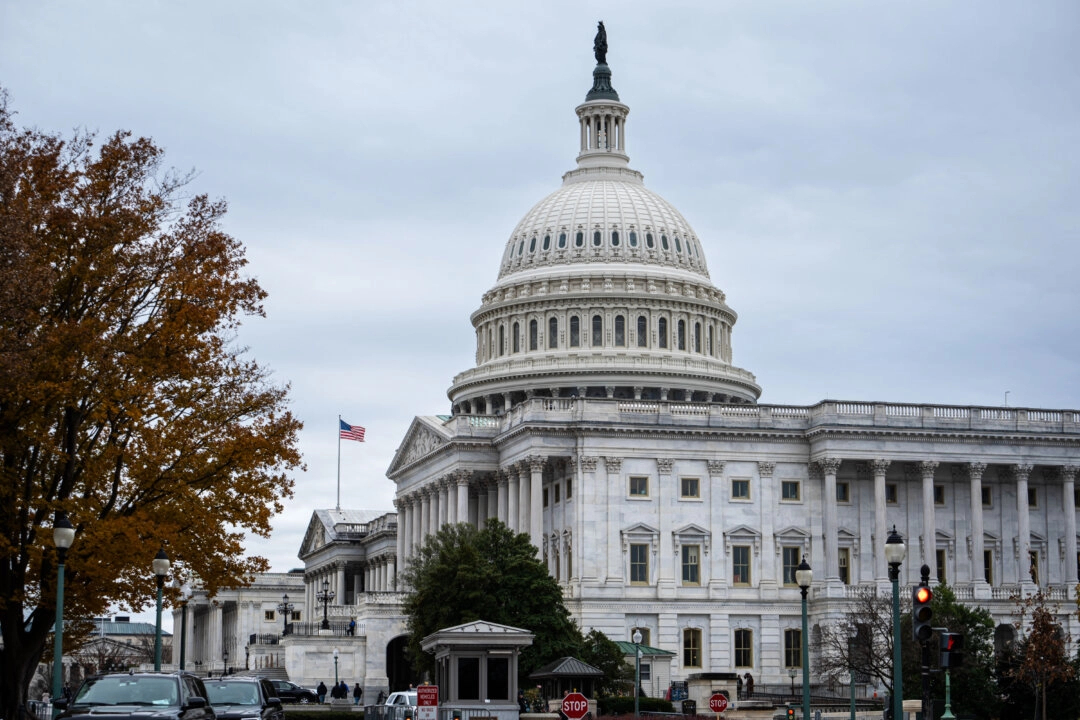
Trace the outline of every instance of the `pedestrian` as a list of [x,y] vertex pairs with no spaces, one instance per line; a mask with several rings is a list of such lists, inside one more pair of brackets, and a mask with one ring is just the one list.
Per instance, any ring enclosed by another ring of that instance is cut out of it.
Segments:
[[748,699],[753,697],[754,681],[753,677],[748,671],[745,675],[746,683],[746,696]]
[[384,705],[386,698],[386,693],[382,690],[380,690],[377,696],[376,705]]
[[740,676],[736,676],[737,684],[737,692],[736,696],[738,700],[743,698],[743,678]]
[[321,680],[316,691],[318,696],[318,700],[320,704],[325,702],[327,691],[327,687]]
[[357,681],[353,690],[354,705],[359,705],[363,695],[363,690]]
[[518,704],[520,713],[527,713],[527,707],[525,695],[523,689],[519,689],[518,696]]

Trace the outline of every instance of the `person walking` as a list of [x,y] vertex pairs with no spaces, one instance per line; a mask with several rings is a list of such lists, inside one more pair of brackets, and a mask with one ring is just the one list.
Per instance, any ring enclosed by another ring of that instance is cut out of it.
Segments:
[[363,695],[363,690],[358,682],[354,686],[353,693],[354,705],[359,705]]
[[316,692],[318,696],[318,700],[320,704],[326,703],[325,702],[327,692],[327,688],[325,684],[321,680],[317,687]]

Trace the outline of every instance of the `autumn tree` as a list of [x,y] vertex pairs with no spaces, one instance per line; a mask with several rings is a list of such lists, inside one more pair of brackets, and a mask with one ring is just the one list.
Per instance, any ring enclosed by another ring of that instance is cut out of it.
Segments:
[[464,523],[447,525],[428,537],[403,574],[408,589],[403,608],[407,618],[409,653],[416,671],[433,671],[433,658],[421,649],[422,638],[440,629],[479,620],[508,625],[528,630],[535,636],[532,646],[522,650],[518,671],[522,678],[545,663],[563,656],[574,656],[582,650],[583,639],[564,604],[561,589],[539,560],[528,535],[514,532],[497,520],[488,520],[483,531]]
[[245,537],[269,535],[270,520],[293,490],[289,472],[301,465],[296,436],[301,424],[287,411],[287,392],[237,344],[235,335],[243,317],[261,315],[265,294],[256,281],[242,275],[246,262],[242,245],[221,229],[226,203],[187,193],[189,177],[162,170],[162,151],[150,140],[119,131],[97,147],[94,135],[78,133],[69,138],[16,126],[5,93],[0,89],[0,507],[0,716],[15,718],[54,625],[57,571],[50,529],[57,513],[65,512],[78,531],[65,565],[65,617],[102,615],[111,603],[139,609],[153,601],[152,557],[164,546],[181,578],[196,573],[211,594],[220,586],[241,585],[268,565],[262,557],[244,557]]
[[1077,673],[1080,658],[1070,661],[1066,650],[1069,640],[1055,618],[1056,611],[1040,589],[1036,594],[1023,598],[1017,598],[1016,627],[1020,640],[1005,650],[998,662],[998,677],[1004,698],[1001,716],[1003,720],[1037,717],[1043,720],[1050,718],[1076,718],[1080,712],[1080,680]]

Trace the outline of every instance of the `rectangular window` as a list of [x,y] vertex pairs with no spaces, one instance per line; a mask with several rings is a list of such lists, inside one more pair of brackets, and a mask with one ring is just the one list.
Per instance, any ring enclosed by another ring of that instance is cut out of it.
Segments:
[[566,479],[566,489],[565,496],[568,501],[572,496],[572,479]]
[[750,483],[749,479],[732,479],[731,492],[731,498],[734,500],[750,500]]
[[696,545],[684,545],[682,548],[682,581],[683,585],[700,585],[700,546]]
[[680,478],[680,492],[682,498],[700,498],[700,482],[699,478],[687,477]]
[[936,549],[937,580],[938,584],[947,584],[946,559],[946,551],[942,549]]
[[640,679],[642,682],[644,684],[651,679],[651,664],[644,661],[640,663],[639,670]]
[[646,476],[631,476],[629,479],[629,495],[632,497],[648,497],[649,493],[649,478]]
[[836,500],[840,503],[850,503],[850,486],[848,482],[836,482]]
[[509,658],[489,657],[486,662],[487,676],[487,691],[486,695],[487,699],[504,700],[510,700]]
[[621,315],[617,315],[615,318],[615,333],[614,344],[621,347],[626,345],[625,334],[625,318]]
[[892,505],[898,504],[898,487],[896,483],[887,483],[885,487],[885,493],[886,503]]
[[838,548],[838,568],[841,581],[846,585],[851,584],[850,565],[850,548]]
[[697,668],[701,667],[702,658],[701,643],[702,633],[700,629],[694,628],[686,628],[683,632],[683,667]]
[[993,506],[992,499],[992,492],[991,488],[986,486],[981,486],[981,495],[982,503],[983,507],[987,508],[991,508]]
[[735,667],[743,668],[746,667],[753,667],[753,630],[741,628],[735,630],[734,636],[735,662]]
[[797,481],[783,481],[781,484],[781,501],[800,501],[800,483]]
[[648,545],[644,544],[632,544],[630,547],[630,584],[646,585],[649,581],[648,552]]
[[603,343],[603,321],[601,315],[594,315],[592,319],[591,336],[591,343],[593,347],[600,347]]
[[935,505],[942,506],[945,504],[945,490],[943,485],[935,484],[933,487],[933,499]]
[[783,584],[786,586],[797,586],[795,573],[800,563],[801,547],[786,546],[782,548],[783,572]]
[[993,552],[990,550],[984,550],[983,554],[984,574],[985,582],[991,585],[993,584]]
[[1039,584],[1039,560],[1037,551],[1030,551],[1029,555],[1030,559],[1030,571],[1031,581],[1037,585]]
[[477,700],[481,698],[480,691],[480,657],[457,657],[457,700]]
[[1028,504],[1029,508],[1038,508],[1038,497],[1037,488],[1029,487],[1027,492],[1028,498]]
[[750,565],[750,552],[751,548],[748,546],[735,546],[732,551],[733,561],[732,573],[733,583],[737,585],[749,585],[751,582]]
[[784,661],[785,667],[792,668],[801,668],[802,664],[801,641],[801,629],[786,629],[784,632]]
[[557,504],[560,502],[561,484],[556,482],[553,486],[553,502]]
[[542,488],[542,501],[543,507],[549,507],[549,493],[548,488]]
[[264,621],[274,621],[276,618],[276,614],[274,610],[265,610],[264,613]]
[[294,611],[291,613],[291,617],[290,619],[297,622],[301,620],[301,612],[299,611]]
[[580,321],[578,317],[572,316],[569,321],[570,327],[570,332],[569,345],[572,347],[580,347]]

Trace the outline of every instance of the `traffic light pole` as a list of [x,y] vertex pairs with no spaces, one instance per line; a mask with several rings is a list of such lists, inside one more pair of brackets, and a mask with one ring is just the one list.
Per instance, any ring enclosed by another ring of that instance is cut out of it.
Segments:
[[950,682],[951,670],[947,669],[945,671],[945,704],[944,713],[940,720],[956,720],[951,710],[951,691]]
[[932,703],[930,681],[930,647],[928,642],[922,642],[922,665],[921,669],[922,679],[922,718],[932,718]]

